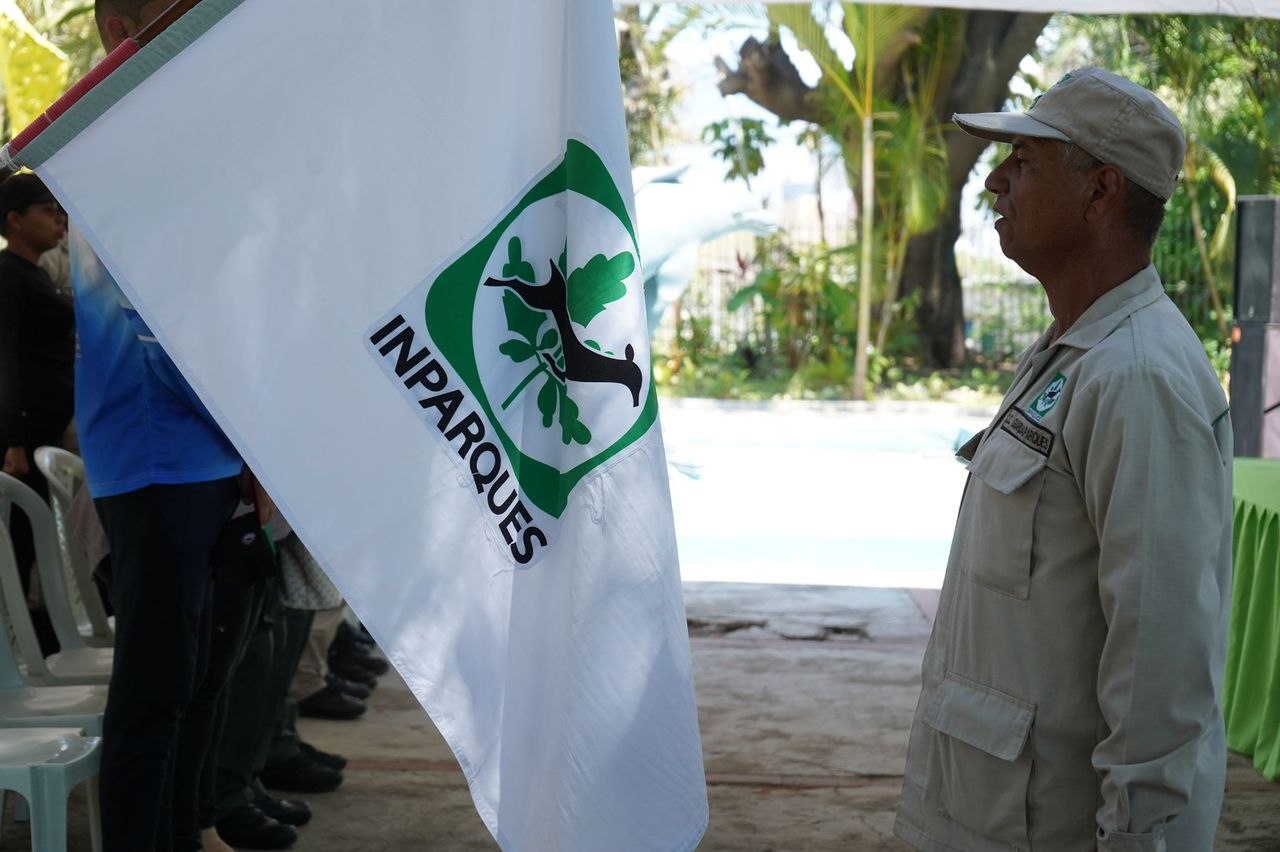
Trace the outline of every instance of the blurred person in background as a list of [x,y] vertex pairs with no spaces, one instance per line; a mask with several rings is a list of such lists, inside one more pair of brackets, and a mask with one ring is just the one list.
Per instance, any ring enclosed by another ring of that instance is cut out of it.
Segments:
[[[59,291],[40,263],[41,256],[57,246],[66,234],[67,216],[37,175],[20,172],[0,182],[0,233],[8,242],[0,254],[0,445],[3,449],[3,472],[18,478],[47,500],[47,483],[34,465],[34,449],[44,445],[59,446],[74,412],[75,317],[69,296]],[[31,528],[24,514],[14,510],[10,525],[16,559],[24,590],[29,589],[34,550]],[[32,614],[45,653],[58,648],[47,618],[38,611]]]

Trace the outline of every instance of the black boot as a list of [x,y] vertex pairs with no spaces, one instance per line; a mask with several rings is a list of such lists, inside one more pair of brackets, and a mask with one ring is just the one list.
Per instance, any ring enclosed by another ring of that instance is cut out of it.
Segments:
[[216,821],[216,828],[220,837],[229,845],[238,848],[254,850],[279,850],[291,848],[297,840],[297,831],[293,826],[284,824],[266,815],[253,804],[238,807]]

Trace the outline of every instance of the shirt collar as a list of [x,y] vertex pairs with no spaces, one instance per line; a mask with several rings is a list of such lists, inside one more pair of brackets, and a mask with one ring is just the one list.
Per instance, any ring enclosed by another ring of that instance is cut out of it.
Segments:
[[1088,350],[1107,337],[1122,322],[1136,311],[1151,304],[1164,295],[1164,289],[1154,265],[1149,264],[1134,276],[1103,294],[1088,308],[1055,344]]
[[36,268],[37,265],[22,257],[7,247],[0,249],[0,255],[13,262],[17,262],[21,265],[28,267]]

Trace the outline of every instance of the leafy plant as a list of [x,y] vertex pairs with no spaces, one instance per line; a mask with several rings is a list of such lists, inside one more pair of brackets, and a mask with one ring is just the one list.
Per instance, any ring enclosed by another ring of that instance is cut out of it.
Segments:
[[1171,15],[1129,15],[1121,16],[1067,16],[1059,19],[1061,46],[1045,59],[1057,71],[1069,66],[1100,63],[1159,93],[1182,121],[1189,141],[1182,179],[1169,202],[1167,218],[1154,252],[1168,289],[1202,337],[1225,343],[1230,319],[1231,246],[1230,225],[1237,195],[1280,192],[1280,77],[1274,72],[1280,63],[1280,22],[1207,16]]
[[[933,108],[944,71],[960,44],[956,20],[925,8],[882,4],[832,3],[768,6],[768,17],[774,27],[786,27],[820,67],[824,76],[815,94],[822,105],[823,129],[840,144],[851,185],[860,187],[859,280],[870,283],[878,265],[887,283],[881,308],[881,327],[874,345],[871,340],[872,286],[860,287],[856,319],[853,394],[861,399],[869,377],[869,354],[882,346],[897,295],[899,271],[910,236],[930,229],[947,200],[946,150]],[[839,57],[831,35],[840,29],[854,49],[854,61],[848,67]],[[877,145],[876,139],[893,138],[893,144]],[[915,49],[924,42],[929,49]]]
[[683,93],[668,68],[667,49],[677,35],[704,14],[696,7],[673,10],[660,4],[616,6],[615,15],[619,39],[619,62],[630,157],[635,164],[661,162],[667,145],[677,126],[675,110]]
[[715,155],[728,164],[726,180],[742,179],[749,187],[750,179],[762,171],[764,164],[764,149],[774,142],[761,120],[745,118],[728,118],[706,125],[702,132],[702,140],[712,145]]
[[855,323],[855,295],[850,286],[854,278],[852,246],[832,248],[823,244],[801,248],[791,247],[782,237],[760,239],[755,274],[749,284],[738,290],[728,302],[728,310],[736,311],[758,300],[767,330],[762,336],[763,351],[780,355],[787,369],[797,370],[812,356],[825,360],[830,358],[839,341],[847,339]]

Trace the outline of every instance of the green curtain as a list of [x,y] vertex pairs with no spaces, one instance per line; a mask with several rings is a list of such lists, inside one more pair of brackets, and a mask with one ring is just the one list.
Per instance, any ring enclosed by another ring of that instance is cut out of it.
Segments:
[[1253,756],[1255,766],[1268,780],[1280,780],[1280,460],[1237,459],[1235,463],[1235,506],[1233,532],[1234,574],[1230,636],[1223,692],[1223,701],[1229,749]]

